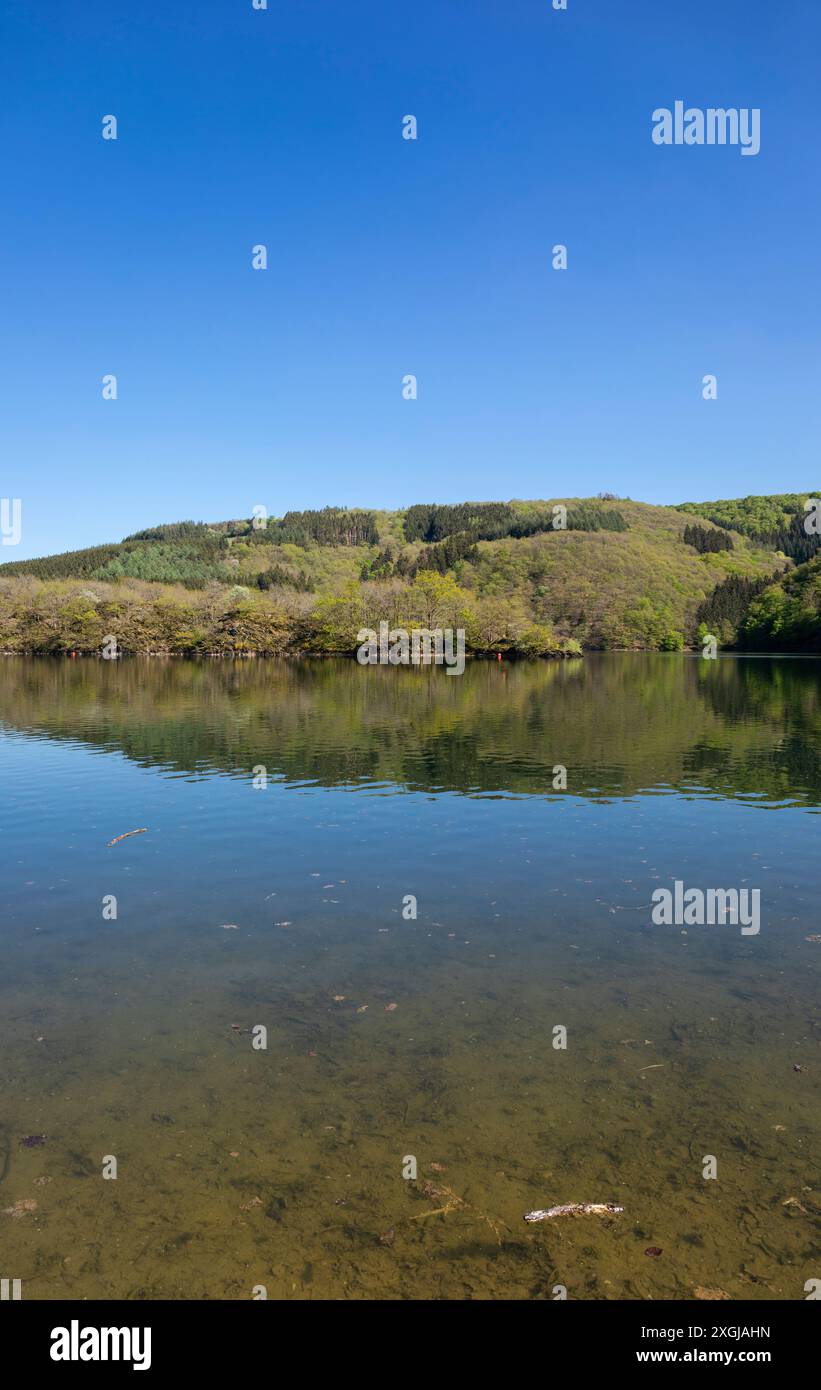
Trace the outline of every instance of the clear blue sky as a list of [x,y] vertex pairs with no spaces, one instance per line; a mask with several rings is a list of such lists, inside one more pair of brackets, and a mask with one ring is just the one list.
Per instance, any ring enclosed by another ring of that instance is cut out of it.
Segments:
[[[271,0],[263,13],[238,0],[4,0],[0,31],[2,114],[0,495],[24,499],[24,543],[1,553],[5,560],[97,543],[156,522],[246,516],[258,502],[278,514],[290,507],[591,494],[603,489],[657,502],[819,487],[820,365],[819,281],[821,5],[815,0],[573,0],[558,14],[548,0]],[[738,148],[657,148],[650,139],[652,110],[680,99],[693,106],[761,107],[761,154],[744,158]],[[551,270],[551,248],[567,243],[570,270]],[[251,270],[253,244],[268,244],[269,270]],[[101,377],[116,372],[120,399],[103,401]],[[718,401],[701,399],[704,373],[718,375]],[[101,118],[117,115],[119,140],[102,141]],[[419,400],[402,400],[404,374],[418,376]],[[401,139],[401,118],[418,117],[418,141]]]

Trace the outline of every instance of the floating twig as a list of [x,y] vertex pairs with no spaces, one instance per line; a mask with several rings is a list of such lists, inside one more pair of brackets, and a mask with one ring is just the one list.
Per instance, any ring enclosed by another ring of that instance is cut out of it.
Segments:
[[147,828],[140,828],[125,833],[116,837],[109,842],[107,847],[110,847],[124,839],[134,835],[138,835],[143,833],[147,833]]

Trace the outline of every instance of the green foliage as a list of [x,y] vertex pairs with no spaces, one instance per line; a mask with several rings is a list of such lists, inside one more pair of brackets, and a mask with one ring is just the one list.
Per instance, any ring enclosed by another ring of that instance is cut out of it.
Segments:
[[360,579],[364,582],[392,577],[396,570],[394,555],[391,548],[387,547],[379,552],[377,556],[364,562],[360,570]]
[[524,629],[516,639],[514,650],[522,656],[533,658],[555,654],[561,650],[561,644],[552,630],[545,625],[533,624]]
[[437,542],[458,532],[470,533],[475,539],[493,539],[509,534],[509,528],[514,520],[514,514],[508,503],[464,503],[455,505],[422,504],[412,506],[406,510],[404,521],[404,534],[407,541],[421,540],[428,542]]
[[655,603],[644,595],[625,611],[623,622],[629,640],[627,645],[652,650],[670,650],[669,641],[677,635],[671,623],[672,615],[668,605]]
[[749,648],[821,651],[821,555],[785,575],[779,582],[764,589],[760,595],[752,601],[741,628],[742,644]]
[[723,500],[714,502],[681,504],[678,510],[706,517],[720,527],[733,530],[752,538],[761,544],[790,557],[798,564],[804,563],[815,555],[821,543],[821,537],[804,532],[804,504],[811,497],[818,497],[818,493],[747,496],[743,499]]
[[180,583],[193,588],[203,587],[211,580],[226,580],[229,576],[223,564],[225,556],[220,541],[213,538],[204,538],[196,543],[153,541],[125,550],[93,571],[93,578],[104,580],[130,578],[162,583]]
[[[536,504],[515,507],[508,503],[465,503],[456,505],[425,504],[410,507],[405,514],[404,530],[407,541],[421,540],[430,543],[461,534],[474,540],[494,540],[506,537],[521,538],[555,530],[555,519],[552,507]],[[604,529],[623,531],[628,527],[620,512],[587,502],[568,511],[566,529],[588,531]]]
[[312,543],[322,546],[353,546],[377,544],[379,539],[375,515],[372,511],[354,510],[337,507],[327,507],[321,510],[289,511],[280,519],[270,519],[267,529],[256,532],[253,536],[278,544],[289,543],[304,547]]
[[[97,649],[96,612],[107,631],[124,633],[131,650],[266,651],[354,651],[358,629],[387,620],[395,627],[465,626],[471,651],[522,653],[553,642],[564,652],[568,641],[588,647],[676,650],[695,641],[697,622],[706,621],[724,643],[733,641],[751,598],[771,584],[784,559],[740,534],[732,538],[733,549],[699,551],[681,543],[687,530],[725,536],[673,510],[614,498],[564,499],[569,529],[553,530],[554,500],[430,506],[388,514],[338,508],[292,513],[258,530],[247,520],[208,524],[187,522],[150,528],[118,544],[0,566],[0,644],[10,650]],[[73,602],[83,583],[99,588],[100,602]],[[487,540],[480,533],[504,532]]]
[[356,649],[358,632],[369,625],[365,620],[367,612],[359,586],[353,582],[346,585],[342,594],[322,597],[314,606],[303,630],[306,644],[310,649],[329,653],[350,654]]
[[201,587],[211,580],[226,580],[228,576],[223,563],[227,555],[224,540],[191,523],[182,523],[180,537],[164,540],[159,537],[160,531],[173,531],[172,527],[155,528],[158,534],[154,539],[130,539],[118,544],[107,545],[30,560],[0,565],[0,575],[32,575],[43,580],[85,577],[104,580],[131,578],[163,583],[183,583],[192,587]]
[[451,575],[424,570],[418,573],[408,594],[410,617],[428,629],[447,626],[458,627],[465,621],[467,596]]
[[104,564],[119,557],[123,553],[124,544],[108,544],[29,560],[7,562],[0,565],[0,576],[11,577],[21,575],[31,575],[43,580],[89,577],[94,576]]
[[315,586],[311,578],[302,571],[294,572],[281,565],[275,565],[268,570],[261,572],[257,575],[256,583],[258,588],[265,591],[278,586],[292,588],[298,592],[309,593],[314,591]]
[[441,575],[456,567],[460,561],[476,559],[478,553],[477,546],[469,532],[455,534],[436,544],[428,546],[421,552],[415,564],[416,572],[426,569],[437,570]]
[[730,574],[700,605],[696,614],[700,634],[711,632],[721,637],[723,643],[733,643],[736,639],[751,603],[760,593],[772,583],[772,576],[753,578]]
[[[628,530],[628,525],[620,511],[598,508],[594,506],[583,505],[567,512],[567,529],[571,531],[587,531],[592,532],[603,530],[622,532]],[[513,534],[527,534],[523,531],[518,532],[514,530]]]
[[734,544],[732,538],[726,531],[710,529],[697,525],[687,525],[682,536],[684,543],[690,545],[700,553],[717,553],[721,551],[729,551],[734,549]]
[[819,494],[802,493],[798,494],[752,495],[739,499],[728,499],[711,502],[678,504],[677,510],[705,517],[717,525],[760,539],[766,539],[772,534],[783,530],[788,526],[795,514],[803,514],[804,501]]
[[183,521],[144,529],[126,537],[124,542],[133,541],[157,541],[196,540],[213,534],[211,530],[205,523],[189,521]]

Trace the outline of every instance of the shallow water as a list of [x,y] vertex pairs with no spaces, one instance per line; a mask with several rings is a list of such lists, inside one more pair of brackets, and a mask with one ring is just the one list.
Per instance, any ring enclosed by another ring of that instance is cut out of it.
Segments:
[[[821,665],[817,660],[609,655],[572,663],[472,664],[461,679],[437,670],[363,669],[352,663],[3,660],[0,664],[3,884],[0,990],[0,1273],[22,1279],[24,1298],[247,1298],[262,1284],[271,1298],[519,1298],[662,1299],[719,1289],[732,1298],[796,1299],[820,1272],[817,1172],[821,1022],[817,988],[820,954],[818,843],[821,796]],[[761,934],[743,937],[738,926],[652,926],[651,893],[678,878],[690,886],[760,888]],[[525,1210],[570,1202],[618,1202],[624,1214],[524,1224]],[[403,919],[403,898],[417,896],[418,919]],[[102,919],[105,896],[117,896],[117,920]],[[718,1180],[703,1179],[704,1156],[716,1156]],[[101,1178],[106,1155],[117,1157],[117,1180]],[[556,1026],[568,1028],[567,1050],[553,1049]],[[417,1180],[402,1178],[407,1155],[417,1158]],[[267,1028],[267,1050],[252,1047],[256,1026]],[[567,767],[567,790],[553,789],[557,766]],[[148,831],[109,847],[111,838],[142,826]],[[263,766],[269,783],[255,789],[251,771]]]

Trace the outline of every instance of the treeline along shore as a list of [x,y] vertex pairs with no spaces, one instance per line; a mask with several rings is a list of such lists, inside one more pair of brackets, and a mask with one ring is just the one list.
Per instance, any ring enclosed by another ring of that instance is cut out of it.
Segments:
[[101,655],[106,647],[124,654],[201,655],[355,655],[363,632],[387,623],[391,629],[464,630],[467,655],[563,658],[591,650],[697,650],[709,633],[722,645],[741,649],[821,651],[821,564],[813,494],[787,494],[662,508],[607,494],[588,499],[417,505],[395,512],[336,507],[212,524],[181,522],[137,532],[120,542],[0,565],[0,651],[7,653]]

